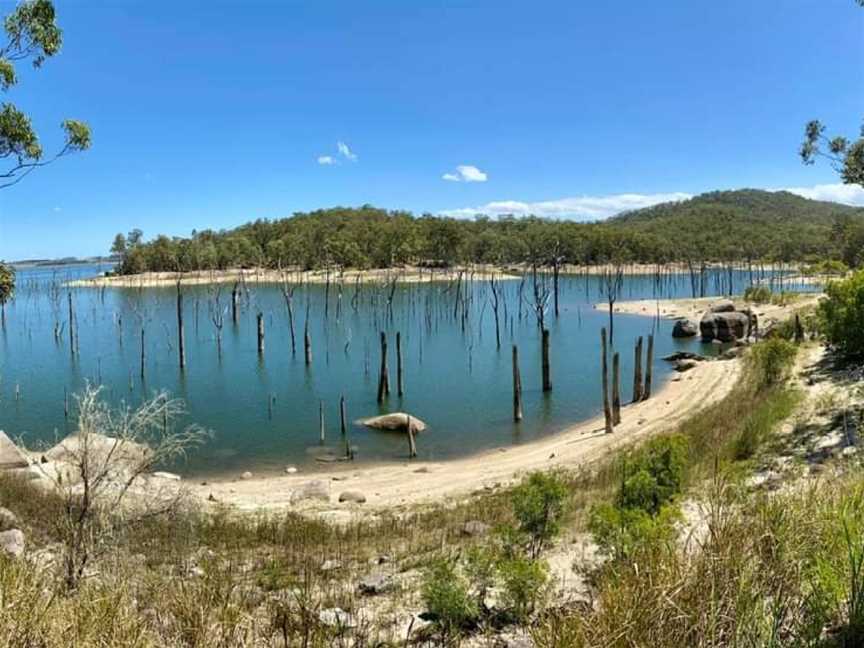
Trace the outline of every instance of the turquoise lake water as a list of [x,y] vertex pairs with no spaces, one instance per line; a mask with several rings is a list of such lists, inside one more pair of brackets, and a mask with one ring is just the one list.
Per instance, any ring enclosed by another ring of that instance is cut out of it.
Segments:
[[[339,397],[345,395],[349,421],[390,411],[406,411],[424,420],[430,428],[417,439],[420,459],[448,459],[499,446],[529,442],[597,414],[601,407],[599,329],[608,324],[608,314],[592,307],[603,299],[597,277],[561,277],[559,318],[554,315],[551,298],[546,318],[551,337],[552,393],[541,391],[540,335],[530,306],[531,284],[527,280],[520,299],[520,281],[502,281],[501,350],[497,349],[489,283],[464,281],[457,306],[455,283],[398,284],[388,309],[388,287],[344,285],[340,299],[336,286],[298,286],[294,296],[297,354],[292,353],[286,305],[278,285],[247,285],[236,326],[230,319],[230,285],[222,287],[218,311],[224,313],[221,357],[217,350],[213,290],[207,287],[184,287],[187,368],[182,373],[177,366],[176,289],[72,288],[71,293],[77,321],[78,355],[69,351],[67,289],[59,286],[69,279],[96,275],[107,268],[82,266],[20,270],[18,295],[6,308],[6,328],[0,332],[0,428],[31,445],[74,432],[74,417],[64,418],[64,391],[79,392],[87,381],[104,385],[106,399],[135,405],[155,390],[164,390],[186,402],[185,422],[196,422],[212,431],[212,439],[173,469],[189,477],[234,476],[244,471],[276,472],[291,464],[313,470],[317,456],[332,446],[340,454]],[[670,374],[661,357],[677,349],[712,352],[711,344],[671,338],[672,322],[651,317],[615,314],[615,345],[621,354],[623,400],[629,400],[632,383],[633,346],[636,337],[655,332],[654,384],[658,389]],[[376,432],[352,424],[348,433],[358,462],[404,461],[409,448],[403,435]],[[690,277],[681,275],[656,283],[652,277],[626,276],[621,299],[690,296]],[[381,407],[376,401],[380,330],[388,333],[392,394]],[[511,344],[518,344],[524,393],[524,419],[517,424],[512,421]],[[395,332],[402,332],[405,396],[396,397]],[[313,353],[312,366],[305,367],[302,342],[307,306]],[[256,313],[264,314],[265,346],[263,357],[257,353]],[[140,330],[145,328],[145,381],[139,380]],[[733,274],[733,291],[740,294],[750,281],[747,272]],[[323,401],[327,439],[323,451],[319,441],[319,406]],[[715,294],[721,289],[719,276],[708,282]]]

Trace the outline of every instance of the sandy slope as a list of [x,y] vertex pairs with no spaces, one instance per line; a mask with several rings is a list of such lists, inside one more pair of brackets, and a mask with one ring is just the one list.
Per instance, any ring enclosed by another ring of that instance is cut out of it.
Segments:
[[[623,407],[621,424],[612,435],[604,435],[602,417],[582,423],[549,438],[519,446],[511,446],[448,462],[415,462],[358,469],[338,468],[331,473],[304,474],[193,485],[191,490],[205,500],[211,495],[216,501],[231,504],[243,509],[314,508],[326,510],[350,510],[358,505],[337,503],[339,494],[345,490],[360,491],[368,499],[362,510],[387,509],[466,496],[476,490],[512,481],[528,471],[559,466],[573,467],[594,460],[619,447],[657,432],[671,430],[680,421],[727,394],[740,374],[740,360],[703,362],[690,371],[672,379],[648,401]],[[312,479],[326,480],[331,484],[331,503],[291,504],[292,491]]]

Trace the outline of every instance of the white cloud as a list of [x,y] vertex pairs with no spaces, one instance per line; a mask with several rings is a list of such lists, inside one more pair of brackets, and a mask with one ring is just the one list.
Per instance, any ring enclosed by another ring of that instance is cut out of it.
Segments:
[[332,156],[326,155],[321,155],[317,157],[317,161],[319,165],[332,165],[336,163],[336,160]]
[[54,206],[56,207],[53,207],[53,212],[58,213],[62,211],[62,208],[58,206]]
[[665,202],[686,200],[692,197],[690,194],[679,192],[651,194],[618,194],[606,196],[592,196],[570,197],[554,200],[534,202],[525,202],[513,200],[493,201],[477,207],[462,208],[442,211],[444,215],[459,217],[469,217],[479,214],[498,216],[510,214],[520,216],[535,215],[540,217],[588,221],[605,219],[622,212],[651,206]]
[[349,160],[353,161],[357,161],[357,155],[351,150],[347,144],[341,141],[337,141],[337,148],[340,155]]
[[840,183],[832,184],[816,185],[812,187],[795,187],[783,189],[786,191],[814,200],[834,202],[856,206],[864,206],[864,188],[857,185],[849,185]]
[[456,173],[445,173],[442,177],[443,180],[458,182],[484,182],[488,179],[488,175],[475,166],[471,165],[460,165],[456,167]]

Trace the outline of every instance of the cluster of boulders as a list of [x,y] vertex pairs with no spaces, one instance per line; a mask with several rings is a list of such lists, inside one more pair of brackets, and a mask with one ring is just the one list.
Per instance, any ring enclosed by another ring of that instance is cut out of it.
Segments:
[[723,343],[733,342],[754,335],[758,329],[758,320],[756,314],[749,309],[738,310],[732,300],[723,300],[713,303],[697,325],[688,319],[679,319],[674,325],[672,335],[678,338],[695,337],[698,333],[704,342],[710,342],[717,341]]

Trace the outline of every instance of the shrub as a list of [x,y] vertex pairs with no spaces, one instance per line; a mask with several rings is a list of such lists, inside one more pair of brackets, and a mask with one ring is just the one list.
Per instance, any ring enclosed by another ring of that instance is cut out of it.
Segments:
[[629,456],[625,461],[623,468],[624,476],[618,498],[620,508],[641,509],[651,514],[656,514],[664,504],[681,492],[687,464],[688,443],[685,437],[676,434],[659,437],[650,441]]
[[755,368],[757,382],[760,387],[771,387],[781,382],[787,375],[797,354],[797,348],[785,339],[771,338],[753,346],[749,357]]
[[560,531],[560,523],[564,513],[568,489],[564,480],[559,474],[536,472],[527,476],[520,485],[515,488],[512,495],[514,513],[518,523],[518,532],[526,538],[527,550],[530,558],[537,558],[544,548]]
[[671,542],[677,535],[675,524],[681,517],[678,507],[670,504],[664,506],[654,515],[640,508],[621,508],[607,503],[595,506],[591,510],[588,523],[589,530],[603,553],[617,560],[629,559],[640,550],[658,546]]
[[435,618],[435,622],[444,636],[451,636],[471,624],[477,619],[479,612],[475,599],[471,597],[468,587],[463,577],[458,572],[455,564],[452,560],[442,559],[433,563],[426,573],[422,588],[422,597],[427,609]]
[[507,612],[517,621],[523,622],[529,618],[539,606],[545,595],[548,576],[548,566],[545,561],[527,559],[522,556],[503,560],[498,564],[503,588],[502,597],[502,602]]
[[465,562],[465,572],[475,596],[477,603],[478,609],[484,609],[486,595],[489,589],[494,585],[497,571],[499,558],[498,554],[493,548],[482,546],[474,546],[467,551]]
[[847,279],[829,282],[825,288],[826,298],[819,303],[818,312],[820,328],[828,343],[844,355],[856,358],[864,357],[864,269],[857,272]]
[[767,286],[763,286],[749,286],[745,291],[743,296],[745,301],[752,302],[759,304],[769,303],[772,298],[772,291]]

